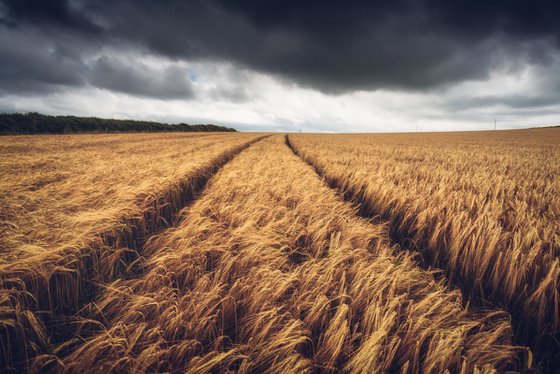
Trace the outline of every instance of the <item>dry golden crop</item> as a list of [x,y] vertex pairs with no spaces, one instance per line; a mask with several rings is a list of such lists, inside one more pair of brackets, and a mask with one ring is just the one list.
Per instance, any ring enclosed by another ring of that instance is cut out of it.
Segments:
[[289,135],[290,143],[294,150],[317,169],[332,187],[340,188],[346,197],[361,204],[361,216],[388,218],[392,239],[408,248],[420,251],[425,265],[443,269],[448,280],[459,287],[475,304],[496,305],[510,312],[513,318],[517,341],[530,344],[544,361],[558,362],[560,349],[560,295],[560,264],[560,129],[536,129],[530,130],[470,133],[424,134],[318,135]]
[[70,246],[83,245],[94,233],[112,229],[117,218],[139,214],[137,201],[159,195],[166,187],[184,177],[229,148],[242,143],[255,135],[199,134],[163,134],[124,135],[4,137],[0,139],[0,211],[2,236],[0,240],[0,265],[31,256],[49,254]]
[[454,373],[519,371],[533,366],[531,352],[524,344],[531,344],[544,368],[553,368],[558,359],[554,341],[558,336],[559,173],[558,129],[484,133],[361,135],[153,134],[0,137],[1,170],[0,305],[0,371],[125,372],[345,372]]
[[63,339],[69,329],[60,328],[95,292],[94,282],[112,280],[137,258],[145,235],[169,224],[169,220],[201,189],[208,177],[235,154],[258,137],[254,134],[129,134],[121,135],[36,136],[2,137],[0,143],[0,359],[2,368],[21,368],[31,356],[51,350],[52,342]]
[[217,174],[199,200],[183,212],[179,225],[153,237],[148,246],[142,275],[133,279],[117,281],[109,285],[96,303],[92,314],[99,331],[92,331],[89,319],[81,331],[84,341],[62,360],[51,356],[40,357],[34,364],[38,367],[53,367],[70,372],[82,372],[90,368],[103,372],[285,372],[342,371],[355,373],[370,372],[487,372],[519,368],[517,356],[521,349],[511,346],[511,327],[504,312],[470,314],[461,306],[461,292],[447,289],[428,272],[419,268],[411,254],[390,245],[384,225],[374,225],[354,215],[354,207],[343,201],[323,183],[311,168],[291,152],[281,135],[253,144]]

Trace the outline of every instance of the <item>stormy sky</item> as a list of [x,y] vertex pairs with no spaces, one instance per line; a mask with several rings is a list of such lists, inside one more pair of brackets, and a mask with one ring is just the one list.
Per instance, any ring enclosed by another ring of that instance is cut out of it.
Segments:
[[214,123],[233,126],[241,130],[274,131],[417,131],[491,129],[496,118],[499,128],[516,128],[560,124],[560,1],[454,1],[432,0],[339,1],[113,0],[0,0],[0,111],[82,115],[115,118],[147,119],[165,122]]

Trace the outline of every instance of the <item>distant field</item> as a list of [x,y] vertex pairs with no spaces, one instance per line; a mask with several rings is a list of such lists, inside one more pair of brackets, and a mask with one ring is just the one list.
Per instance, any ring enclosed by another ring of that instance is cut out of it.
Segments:
[[0,370],[8,372],[47,370],[74,372],[338,372],[454,373],[520,371],[532,367],[546,371],[558,364],[560,246],[560,129],[470,133],[334,135],[304,134],[166,134],[17,136],[0,138]]
[[35,136],[0,138],[0,169],[2,174],[0,181],[0,200],[2,236],[0,240],[1,265],[30,256],[56,252],[61,249],[74,246],[83,246],[94,234],[112,229],[119,218],[136,216],[142,213],[144,203],[163,194],[165,190],[205,169],[222,154],[256,137],[245,134],[200,134],[166,134]]

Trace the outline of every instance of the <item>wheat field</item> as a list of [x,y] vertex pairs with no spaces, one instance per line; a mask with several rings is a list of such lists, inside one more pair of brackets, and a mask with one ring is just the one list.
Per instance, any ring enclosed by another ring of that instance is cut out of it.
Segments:
[[176,134],[29,136],[1,137],[0,356],[3,372],[221,372],[476,373],[552,371],[558,362],[560,221],[558,129],[469,133],[333,135],[309,134]]
[[323,175],[331,186],[341,189],[347,198],[360,203],[362,216],[387,220],[393,240],[405,247],[421,253],[424,265],[441,268],[450,282],[462,289],[472,302],[484,306],[495,305],[511,313],[519,341],[557,360],[560,352],[560,263],[560,132],[557,128],[501,132],[432,134],[320,136],[290,135],[291,147]]
[[169,225],[178,211],[199,192],[210,175],[235,154],[259,137],[251,134],[139,134],[135,135],[40,136],[1,137],[0,220],[0,355],[2,367],[20,370],[28,366],[28,361],[39,354],[52,351],[70,335],[75,314],[96,296],[99,285],[132,271],[130,267],[140,258],[144,240],[153,232]]

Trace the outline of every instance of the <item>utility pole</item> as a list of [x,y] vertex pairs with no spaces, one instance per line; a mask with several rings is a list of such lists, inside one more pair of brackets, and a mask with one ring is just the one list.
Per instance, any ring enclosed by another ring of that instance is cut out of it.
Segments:
[[494,126],[494,131],[496,131],[496,130],[497,124],[496,126],[497,122],[496,118],[495,117]]

